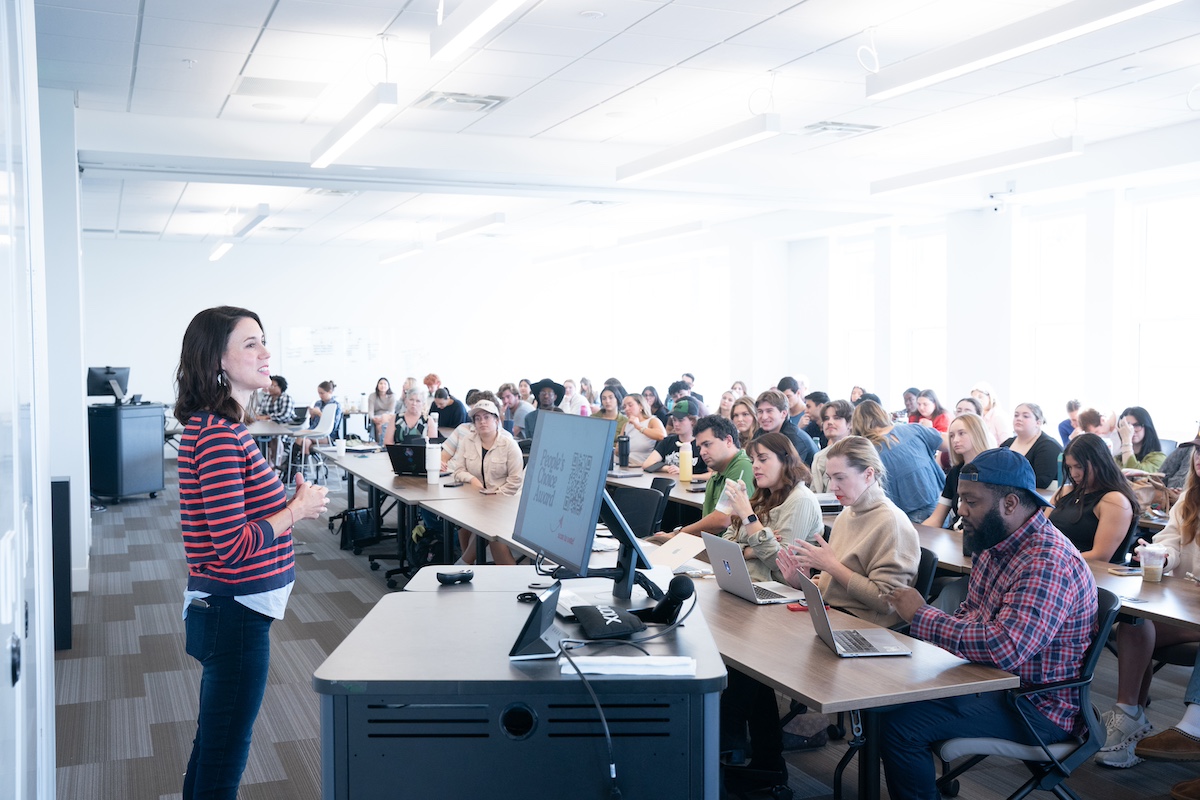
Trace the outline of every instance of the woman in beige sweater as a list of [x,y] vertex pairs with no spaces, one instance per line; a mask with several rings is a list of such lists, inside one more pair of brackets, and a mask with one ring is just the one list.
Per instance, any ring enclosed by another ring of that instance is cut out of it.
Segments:
[[896,587],[914,585],[920,558],[920,547],[917,532],[905,514],[885,495],[882,482],[885,478],[884,468],[876,448],[865,438],[852,435],[829,448],[826,465],[829,489],[845,507],[834,523],[829,543],[819,540],[814,545],[798,540],[777,555],[777,566],[786,581],[795,586],[797,573],[818,570],[822,573],[817,582],[825,599],[830,605],[880,625],[891,626],[902,621],[889,607],[885,596]]

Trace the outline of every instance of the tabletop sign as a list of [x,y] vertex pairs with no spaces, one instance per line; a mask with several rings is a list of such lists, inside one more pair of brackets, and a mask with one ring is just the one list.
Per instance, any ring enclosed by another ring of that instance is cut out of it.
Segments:
[[546,414],[539,417],[527,467],[513,538],[554,562],[580,573],[587,564],[603,494],[615,430],[616,421],[565,414]]

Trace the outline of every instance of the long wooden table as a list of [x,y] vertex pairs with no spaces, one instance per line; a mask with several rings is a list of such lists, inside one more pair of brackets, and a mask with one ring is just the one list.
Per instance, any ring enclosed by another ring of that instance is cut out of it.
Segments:
[[[684,484],[680,483],[678,475],[672,475],[664,473],[643,473],[639,475],[623,478],[607,477],[608,486],[627,486],[639,488],[651,488],[652,481],[656,478],[667,478],[677,481],[668,498],[671,501],[689,507],[699,509],[703,506],[704,492],[689,492],[687,488],[692,487],[704,488],[705,483]],[[705,482],[709,473],[704,473]]]

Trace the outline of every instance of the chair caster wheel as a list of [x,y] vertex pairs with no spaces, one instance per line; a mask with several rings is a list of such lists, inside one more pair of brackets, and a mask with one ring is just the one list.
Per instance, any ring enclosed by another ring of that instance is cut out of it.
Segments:
[[943,786],[939,785],[939,791],[943,797],[957,797],[959,793],[960,789],[959,781],[956,779]]
[[840,740],[845,738],[845,727],[835,724],[831,724],[826,728],[827,737],[831,740]]
[[375,562],[373,561],[371,562],[370,563],[370,570],[375,571],[379,570],[380,566],[379,562]]
[[151,492],[149,495],[150,498],[153,499],[157,498],[157,492]]
[[352,551],[354,555],[358,556],[362,554],[362,549],[359,547],[353,547]]
[[387,588],[392,589],[396,589],[398,584],[394,579],[389,578],[386,582]]

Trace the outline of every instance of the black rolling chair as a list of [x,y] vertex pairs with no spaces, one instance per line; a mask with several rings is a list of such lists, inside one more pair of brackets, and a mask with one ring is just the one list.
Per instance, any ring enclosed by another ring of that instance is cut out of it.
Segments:
[[[608,488],[610,496],[636,538],[646,538],[654,532],[654,520],[663,496],[657,489],[623,486],[613,486]],[[611,525],[608,513],[602,509],[601,521]]]
[[1048,691],[1069,688],[1079,688],[1081,713],[1087,729],[1085,736],[1049,745],[1041,743],[1035,729],[1029,725],[1029,731],[1039,745],[1026,745],[998,738],[961,738],[948,740],[935,744],[934,751],[945,763],[961,757],[968,757],[967,761],[945,774],[938,782],[939,791],[946,796],[956,796],[959,788],[957,778],[990,755],[1001,756],[1023,761],[1032,774],[1030,779],[1009,796],[1008,800],[1018,800],[1036,790],[1051,792],[1060,798],[1079,798],[1064,782],[1076,768],[1088,762],[1103,745],[1105,736],[1104,725],[1090,699],[1090,689],[1095,667],[1104,648],[1105,635],[1115,620],[1120,604],[1116,595],[1104,589],[1098,589],[1097,635],[1085,654],[1079,678],[1026,688],[1011,692],[1015,707],[1026,721],[1029,713],[1038,714],[1029,697]]
[[663,517],[665,513],[671,492],[677,483],[674,479],[663,477],[656,477],[651,482],[651,488],[659,491],[662,495],[651,530],[651,534],[656,533],[661,529]]

